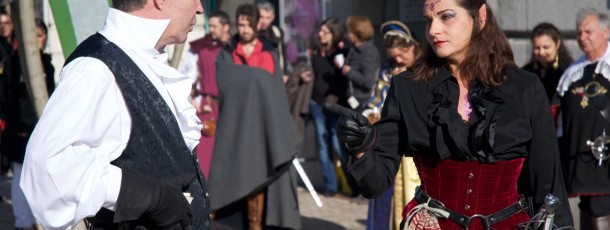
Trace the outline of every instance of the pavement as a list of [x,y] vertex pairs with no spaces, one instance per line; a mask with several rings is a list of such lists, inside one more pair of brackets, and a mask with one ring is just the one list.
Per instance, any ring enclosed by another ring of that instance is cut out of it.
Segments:
[[[313,229],[336,230],[348,229],[353,230],[366,229],[366,219],[368,204],[368,200],[361,198],[350,198],[340,195],[336,195],[332,197],[320,196],[323,206],[319,208],[306,189],[299,187],[298,192],[299,205],[302,221],[302,230]],[[11,178],[0,178],[0,196],[2,196],[2,201],[0,201],[0,230],[10,230],[14,229],[13,225],[14,219],[11,206],[10,196]],[[570,198],[570,204],[575,221],[576,229],[591,229],[589,225],[580,226],[580,214],[577,208],[578,198]]]
[[[318,207],[315,202],[306,189],[299,187],[298,192],[299,205],[302,221],[302,229],[313,229],[336,230],[348,229],[355,230],[366,229],[366,220],[368,200],[361,198],[350,198],[340,195],[336,195],[332,197],[321,196],[323,207]],[[11,178],[0,178],[0,195],[5,199],[0,202],[0,230],[14,230],[14,218],[9,198],[10,198]]]

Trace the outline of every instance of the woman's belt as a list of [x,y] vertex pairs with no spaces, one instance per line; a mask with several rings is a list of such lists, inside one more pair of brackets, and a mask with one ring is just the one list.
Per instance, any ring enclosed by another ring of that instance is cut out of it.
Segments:
[[428,196],[425,192],[419,185],[416,189],[416,191],[414,199],[420,204],[427,203],[429,207],[444,210],[450,214],[448,218],[449,219],[459,225],[467,229],[470,223],[473,219],[479,218],[482,222],[485,229],[491,229],[491,226],[509,217],[522,211],[526,212],[529,208],[529,205],[526,199],[523,195],[520,196],[519,201],[497,212],[487,216],[479,214],[476,214],[469,217],[459,213],[444,206],[445,205],[441,202]]

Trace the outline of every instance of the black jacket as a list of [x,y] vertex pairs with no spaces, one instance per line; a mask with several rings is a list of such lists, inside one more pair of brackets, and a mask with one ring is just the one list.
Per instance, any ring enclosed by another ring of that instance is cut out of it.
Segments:
[[366,103],[370,98],[372,89],[375,83],[376,83],[377,75],[380,69],[380,60],[379,53],[372,41],[367,41],[358,47],[354,46],[349,51],[345,64],[350,66],[352,68],[346,77],[351,80],[353,87],[353,94],[348,87],[346,99],[352,95],[357,99],[360,105],[357,111],[362,111]]

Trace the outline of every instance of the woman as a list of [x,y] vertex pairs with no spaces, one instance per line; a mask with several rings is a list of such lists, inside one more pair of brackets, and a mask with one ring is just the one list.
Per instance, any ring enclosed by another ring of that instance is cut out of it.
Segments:
[[[373,89],[373,94],[363,114],[368,117],[369,122],[373,123],[379,120],[379,112],[383,105],[393,77],[398,74],[407,70],[415,61],[421,52],[421,48],[420,44],[412,35],[408,27],[401,22],[397,21],[389,21],[381,24],[381,32],[383,35],[384,47],[388,57],[387,65],[379,71],[379,77],[376,84]],[[421,183],[417,174],[417,170],[411,157],[402,157],[399,170],[396,177],[394,186],[391,186],[382,196],[369,200],[369,208],[367,222],[367,229],[398,229],[400,223],[402,219],[401,213],[402,209],[409,200],[413,198],[415,187]]]
[[533,75],[516,67],[510,47],[485,0],[425,0],[424,15],[427,40],[431,46],[413,66],[413,73],[407,72],[393,78],[379,122],[370,126],[364,116],[341,107],[330,105],[327,108],[342,115],[338,125],[338,136],[354,155],[354,161],[349,170],[359,186],[361,193],[367,197],[374,197],[383,193],[392,182],[401,158],[405,154],[414,158],[422,183],[414,198],[403,210],[406,227],[432,229],[516,229],[518,224],[530,220],[527,212],[530,208],[527,198],[531,198],[533,210],[538,210],[550,192],[564,202],[555,210],[555,224],[560,227],[573,225],[560,166],[558,150],[549,105],[541,83]]
[[552,24],[544,22],[535,26],[530,36],[533,48],[532,51],[532,58],[526,65],[522,67],[523,69],[538,75],[541,79],[550,102],[555,94],[559,80],[567,67],[573,62],[573,60],[567,48],[562,43],[561,35],[558,29]]
[[313,51],[312,65],[314,74],[314,84],[311,98],[310,107],[311,114],[316,128],[316,140],[319,146],[318,152],[323,173],[325,188],[325,195],[331,196],[338,192],[338,181],[337,176],[331,155],[333,149],[343,164],[347,163],[348,156],[338,140],[335,129],[338,119],[337,115],[323,109],[323,103],[343,103],[347,83],[346,79],[342,76],[339,67],[336,65],[334,60],[344,56],[344,50],[339,47],[342,41],[342,36],[343,32],[342,25],[337,18],[329,18],[322,22],[319,33],[319,38],[318,45]]
[[374,31],[371,21],[367,17],[359,16],[348,16],[346,24],[348,38],[353,45],[350,50],[346,59],[346,63],[341,68],[342,73],[348,80],[348,88],[347,101],[351,108],[361,113],[365,109],[366,103],[370,97],[372,88],[375,83],[377,74],[380,67],[380,63],[379,52],[373,43]]

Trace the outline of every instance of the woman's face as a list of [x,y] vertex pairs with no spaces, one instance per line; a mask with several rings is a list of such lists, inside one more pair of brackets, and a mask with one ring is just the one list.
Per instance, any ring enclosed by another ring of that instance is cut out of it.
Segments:
[[389,48],[386,50],[389,57],[396,63],[397,67],[406,68],[410,67],[414,62],[415,58],[414,49],[415,45],[410,47],[399,47]]
[[557,55],[560,44],[558,41],[557,43],[548,35],[543,35],[532,38],[533,53],[534,58],[541,63],[550,63],[554,61]]
[[326,25],[322,25],[320,29],[319,34],[320,43],[323,45],[327,45],[331,43],[333,38],[332,34]]
[[426,0],[424,6],[424,20],[426,28],[426,38],[429,43],[438,57],[447,59],[451,62],[460,63],[467,53],[470,42],[473,29],[473,19],[464,8],[460,7],[455,0]]
[[356,36],[353,32],[348,31],[347,36],[348,34],[348,38],[352,43],[356,44],[354,43],[358,43],[360,42]]

